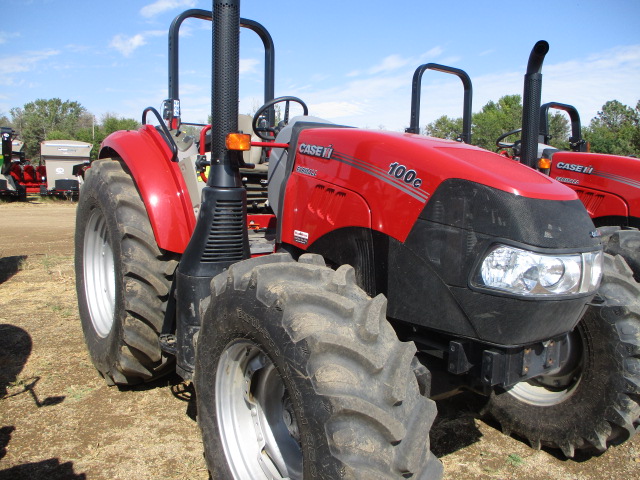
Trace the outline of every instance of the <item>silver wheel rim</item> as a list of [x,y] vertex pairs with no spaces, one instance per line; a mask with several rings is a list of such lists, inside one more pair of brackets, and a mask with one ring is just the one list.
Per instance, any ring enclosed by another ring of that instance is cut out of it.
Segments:
[[222,444],[231,471],[235,480],[254,479],[302,479],[302,453],[299,441],[299,433],[292,406],[283,382],[274,365],[258,346],[246,340],[237,340],[228,345],[220,357],[216,377],[216,411]]
[[578,328],[568,335],[568,360],[564,367],[557,374],[543,376],[527,381],[518,383],[507,392],[520,401],[534,406],[547,407],[562,403],[572,396],[579,384],[582,376],[583,364],[583,340]]
[[109,243],[106,220],[101,211],[96,208],[92,213],[86,226],[84,241],[83,263],[84,267],[84,280],[86,297],[91,320],[94,330],[99,337],[104,338],[110,334],[114,321],[115,299],[115,276],[113,251]]

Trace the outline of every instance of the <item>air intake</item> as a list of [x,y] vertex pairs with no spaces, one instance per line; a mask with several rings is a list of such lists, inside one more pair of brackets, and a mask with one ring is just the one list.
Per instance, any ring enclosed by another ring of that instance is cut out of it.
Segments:
[[216,203],[213,209],[212,219],[207,240],[205,244],[201,258],[202,263],[208,263],[229,262],[238,261],[243,259],[243,227],[244,221],[243,202],[240,200],[231,200],[217,199]]

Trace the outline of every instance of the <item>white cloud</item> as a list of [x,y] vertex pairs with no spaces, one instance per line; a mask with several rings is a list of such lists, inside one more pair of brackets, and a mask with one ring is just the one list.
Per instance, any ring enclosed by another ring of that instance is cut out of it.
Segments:
[[360,76],[364,74],[373,75],[388,74],[399,70],[411,65],[412,69],[425,62],[432,62],[444,52],[443,48],[439,46],[435,46],[427,51],[415,57],[404,57],[398,54],[392,54],[382,59],[378,64],[363,70],[352,70],[345,75],[351,78]]
[[439,46],[437,46],[432,48],[423,54],[422,53],[421,58],[426,60],[429,61],[438,57],[444,52],[443,48]]
[[462,58],[463,57],[455,56],[452,56],[441,59],[439,63],[450,66],[455,66],[461,62]]
[[66,44],[65,49],[75,53],[84,52],[89,50],[92,48],[88,45],[76,44]]
[[143,34],[137,34],[133,36],[129,37],[122,34],[118,34],[111,40],[110,46],[114,48],[120,52],[126,57],[130,56],[134,50],[146,44]]
[[[593,54],[585,58],[578,58],[565,62],[544,64],[542,70],[542,103],[553,101],[574,105],[580,114],[583,125],[587,125],[606,101],[615,99],[634,108],[640,97],[638,86],[640,82],[640,45],[630,45],[617,47]],[[522,65],[522,71],[507,72],[482,76],[472,80],[474,84],[474,111],[478,110],[489,100],[497,100],[502,96],[516,93],[522,95],[523,89],[523,79],[526,66]]]
[[22,85],[26,83],[24,81],[17,81],[11,74],[18,74],[30,71],[36,68],[42,62],[53,56],[59,55],[61,51],[52,49],[38,51],[31,51],[25,52],[19,55],[0,57],[0,65],[2,65],[2,75],[0,75],[0,85],[9,86]]
[[152,30],[150,31],[146,31],[132,36],[128,36],[121,34],[114,36],[109,46],[116,49],[126,57],[128,57],[138,48],[148,43],[146,38],[151,37],[164,36],[167,32],[160,30]]
[[309,105],[310,114],[323,118],[333,118],[333,119],[349,117],[361,115],[366,111],[366,107],[361,102],[347,101],[335,101],[315,103]]
[[244,59],[241,58],[239,64],[239,72],[242,76],[242,74],[248,74],[257,72],[256,67],[261,63],[256,59],[250,59],[252,58]]
[[149,30],[142,33],[146,37],[160,37],[169,35],[167,30]]
[[412,61],[410,58],[404,58],[399,55],[395,54],[385,57],[380,64],[376,65],[368,70],[368,73],[373,74],[384,73],[399,69],[405,66]]
[[21,36],[20,33],[16,32],[8,32],[0,31],[0,44],[2,44],[6,43],[9,39],[16,38]]
[[33,69],[36,64],[53,56],[60,54],[60,50],[48,49],[49,50],[35,51],[29,51],[22,54],[0,58],[0,65],[2,65],[2,70],[3,74],[9,74],[29,71]]
[[[351,72],[342,84],[335,84],[327,89],[316,83],[298,87],[291,85],[285,89],[291,94],[299,96],[310,106],[310,113],[338,122],[361,127],[376,127],[384,124],[389,130],[401,131],[409,124],[411,80],[414,69],[421,63],[435,60],[444,53],[442,48],[436,47],[414,59],[395,55],[389,56],[373,67]],[[613,48],[585,57],[561,63],[548,63],[543,66],[543,79],[542,102],[555,101],[573,104],[579,111],[586,126],[606,101],[615,99],[634,108],[640,97],[640,44]],[[439,75],[425,75],[422,86],[422,103],[420,125],[424,126],[442,115],[461,117],[463,91],[460,81],[456,77]],[[477,112],[490,100],[496,101],[502,96],[512,94],[522,94],[526,65],[517,65],[511,70],[472,77],[474,97],[473,111]],[[438,62],[448,64],[462,62],[459,58],[449,58]]]
[[[418,64],[439,60],[445,52],[441,47],[436,47],[412,59],[393,54],[376,64],[378,73],[367,74],[377,69],[363,66],[356,77],[340,77],[339,72],[330,79],[342,78],[341,82],[331,83],[326,79],[305,78],[306,83],[278,85],[278,91],[302,98],[309,106],[311,114],[342,124],[376,129],[380,124],[393,131],[402,131],[409,123],[412,74]],[[576,105],[585,126],[606,101],[615,99],[634,107],[640,96],[637,86],[640,82],[640,45],[616,48],[562,63],[546,63],[543,67],[543,83],[542,102],[557,101]],[[463,91],[460,80],[450,75],[424,75],[422,87],[422,104],[420,125],[423,126],[442,115],[461,117]],[[490,100],[497,101],[500,97],[510,94],[522,94],[525,63],[500,72],[473,76],[474,97],[473,111],[477,112]],[[209,83],[182,84],[183,119],[201,121],[208,115],[209,101],[208,93]],[[253,112],[262,103],[262,92],[258,89],[240,100],[241,113]],[[241,71],[246,73],[259,68],[257,60],[242,59]],[[447,63],[441,59],[439,63]]]
[[156,1],[144,7],[139,11],[141,15],[147,18],[153,17],[157,15],[166,11],[175,9],[180,8],[192,8],[198,3],[194,0],[156,0]]

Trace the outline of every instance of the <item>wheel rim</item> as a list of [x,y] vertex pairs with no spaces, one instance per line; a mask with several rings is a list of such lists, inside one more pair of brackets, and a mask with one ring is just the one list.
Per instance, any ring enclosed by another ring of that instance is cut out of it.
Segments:
[[227,346],[220,358],[217,369],[215,402],[221,441],[231,471],[235,479],[302,479],[302,453],[299,441],[299,433],[292,405],[283,382],[274,365],[258,346],[246,340],[238,340]]
[[115,299],[115,275],[113,251],[109,242],[106,219],[100,210],[94,209],[87,224],[85,232],[83,257],[85,290],[91,321],[94,329],[99,337],[104,338],[110,334],[114,321]]
[[583,360],[584,344],[582,335],[579,326],[567,336],[567,361],[560,371],[552,375],[545,375],[515,385],[507,392],[520,401],[529,404],[544,407],[555,405],[563,402],[573,395],[581,380],[583,369]]

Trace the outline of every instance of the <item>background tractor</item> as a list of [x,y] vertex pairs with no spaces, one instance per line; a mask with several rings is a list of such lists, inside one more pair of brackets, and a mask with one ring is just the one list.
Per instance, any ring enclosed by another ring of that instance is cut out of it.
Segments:
[[[558,447],[570,458],[576,449],[591,453],[603,452],[608,446],[628,441],[640,428],[640,270],[640,170],[640,160],[635,158],[589,153],[581,133],[580,117],[576,109],[569,105],[553,102],[540,106],[542,79],[541,69],[544,56],[540,52],[549,49],[545,42],[538,42],[531,54],[528,71],[525,76],[523,128],[503,134],[497,141],[497,147],[511,149],[514,158],[552,177],[576,191],[602,235],[605,254],[603,278],[597,295],[589,304],[577,326],[569,336],[568,361],[560,371],[498,390],[491,397],[486,409],[501,423],[504,431],[527,439],[535,447],[545,446]],[[550,109],[559,109],[568,113],[571,123],[570,151],[562,151],[550,146],[548,114]],[[522,140],[505,144],[506,138],[522,131]]]
[[[81,190],[76,223],[76,279],[81,322],[92,362],[109,384],[128,385],[149,381],[173,371],[193,382],[206,459],[213,478],[257,479],[288,478],[440,478],[442,465],[430,452],[429,431],[437,410],[431,396],[445,396],[466,388],[487,394],[542,376],[556,374],[568,365],[574,328],[601,281],[602,251],[597,230],[575,192],[550,178],[499,155],[466,144],[401,133],[355,129],[312,116],[302,99],[274,96],[274,46],[268,31],[257,22],[241,18],[239,0],[214,0],[212,11],[190,9],[174,19],[169,31],[169,92],[162,114],[151,107],[144,109],[140,130],[116,132],[105,139]],[[178,50],[180,24],[189,17],[213,22],[212,122],[196,139],[183,132],[179,97]],[[252,119],[238,114],[240,27],[257,32],[265,47],[265,99]],[[266,202],[247,201],[248,184],[266,187]],[[290,117],[290,105],[298,103],[301,116]],[[261,171],[255,164],[266,157],[269,165]],[[274,122],[276,105],[282,106],[280,122]],[[419,99],[420,83],[414,81],[413,97]],[[158,120],[155,127],[146,121],[151,114]]]

